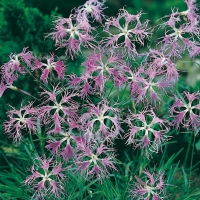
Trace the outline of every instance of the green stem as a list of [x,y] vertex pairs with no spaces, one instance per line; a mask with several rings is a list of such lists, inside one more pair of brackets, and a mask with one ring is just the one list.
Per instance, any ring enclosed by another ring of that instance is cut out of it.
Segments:
[[114,83],[108,94],[107,99],[108,99],[114,87]]
[[194,139],[192,149],[192,153],[191,157],[190,166],[189,179],[189,181],[188,192],[190,187],[190,182],[192,170],[193,159],[194,155],[194,149],[196,136],[194,133]]
[[183,168],[186,168],[186,164],[188,159],[190,147],[192,142],[192,135],[191,133],[190,141],[189,141],[186,154],[183,166],[185,167]]
[[119,103],[121,101],[127,88],[128,84],[127,83],[123,91],[121,97],[120,95]]
[[24,94],[33,98],[38,101],[40,100],[38,99],[37,98],[33,96],[29,93],[14,86],[10,86],[7,88],[9,88],[20,93]]
[[40,84],[50,91],[51,91],[46,84],[44,84],[33,75],[25,65],[24,68],[30,76],[32,76],[36,82],[40,83]]

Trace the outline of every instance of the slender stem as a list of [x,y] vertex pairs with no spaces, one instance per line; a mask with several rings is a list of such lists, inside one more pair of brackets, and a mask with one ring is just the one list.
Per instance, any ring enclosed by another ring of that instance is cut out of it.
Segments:
[[20,93],[24,94],[33,98],[38,101],[40,100],[38,99],[37,98],[33,96],[29,93],[14,86],[10,86],[7,88],[9,88]]
[[192,135],[191,133],[190,141],[189,141],[186,154],[183,166],[185,167],[183,168],[186,168],[186,164],[188,159],[190,148],[192,141]]
[[24,68],[28,73],[28,74],[34,78],[36,82],[40,83],[42,85],[47,89],[51,91],[46,84],[44,84],[33,75],[26,66],[23,66]]
[[127,88],[128,84],[127,83],[120,97],[119,102],[121,101]]
[[190,182],[192,170],[193,159],[194,155],[194,149],[196,136],[194,133],[194,137],[192,149],[192,153],[190,163],[190,167],[189,178],[189,182],[188,191],[190,187]]
[[114,83],[108,94],[107,99],[108,99],[114,87]]

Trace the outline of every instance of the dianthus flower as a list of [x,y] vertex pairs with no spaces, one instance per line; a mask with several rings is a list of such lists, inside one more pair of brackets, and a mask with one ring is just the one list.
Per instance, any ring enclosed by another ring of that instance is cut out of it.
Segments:
[[47,197],[53,197],[57,199],[60,198],[60,194],[64,194],[64,190],[63,183],[65,177],[63,173],[63,171],[66,169],[62,168],[62,163],[53,162],[51,157],[50,159],[49,159],[37,157],[34,161],[34,165],[32,166],[30,170],[32,174],[25,179],[24,183],[29,185],[30,186],[34,193],[31,199],[33,200],[38,199],[43,199]]
[[14,109],[12,106],[13,110],[8,111],[7,114],[9,118],[9,120],[4,122],[4,131],[12,138],[17,142],[21,140],[22,136],[22,130],[27,130],[31,133],[32,132],[36,132],[36,128],[37,114],[38,113],[36,109],[34,108],[33,107],[33,101],[26,106],[21,106],[19,110]]
[[[194,57],[200,53],[200,43],[197,41],[200,39],[199,34],[200,27],[199,26],[199,21],[200,17],[194,12],[198,9],[194,3],[197,1],[193,0],[185,0],[186,3],[188,7],[188,11],[178,12],[173,12],[167,22],[163,23],[163,26],[166,26],[170,28],[170,30],[167,30],[164,37],[162,41],[164,42],[163,46],[163,50],[169,50],[169,56],[181,57],[181,55],[186,49],[189,53],[189,57]],[[184,17],[184,21],[180,19],[180,15]]]
[[54,61],[54,56],[53,54],[49,57],[50,56],[45,57],[46,61],[46,63],[44,63],[38,60],[36,60],[34,65],[33,70],[38,69],[38,68],[42,70],[42,74],[40,78],[41,78],[44,83],[45,83],[49,82],[47,81],[49,74],[50,73],[54,70],[58,74],[58,78],[64,78],[64,74],[66,70],[65,66],[63,61]]
[[139,71],[139,74],[137,71],[137,76],[133,75],[135,74],[131,75],[134,77],[131,80],[131,94],[133,98],[137,99],[136,103],[138,103],[142,101],[149,101],[149,98],[153,103],[155,106],[157,102],[161,102],[161,98],[159,96],[164,93],[166,89],[171,87],[172,83],[167,80],[166,79],[164,76],[158,76],[156,70],[152,68],[147,69],[149,70],[143,70],[146,68],[142,67],[141,68]]
[[88,179],[95,177],[100,180],[103,178],[108,176],[109,174],[109,169],[117,170],[115,166],[114,165],[114,161],[115,155],[114,157],[113,149],[106,146],[103,143],[99,144],[93,143],[95,144],[91,144],[88,146],[86,146],[84,150],[80,151],[77,155],[77,159],[76,164],[78,165],[78,169],[85,178]]
[[69,85],[73,87],[79,88],[79,90],[81,98],[84,98],[89,96],[87,95],[94,94],[94,90],[92,86],[93,80],[92,81],[92,76],[89,74],[85,72],[83,72],[80,77],[78,77],[75,75],[69,75]]
[[182,125],[187,129],[189,129],[191,128],[195,130],[200,126],[200,96],[199,92],[194,93],[190,94],[190,93],[185,91],[184,93],[183,93],[187,100],[183,99],[180,99],[176,97],[175,103],[171,106],[170,110],[171,114],[174,118],[173,122],[177,129],[178,128]]
[[[58,154],[64,158],[67,161],[74,156],[76,150],[81,149],[84,147],[85,141],[84,137],[80,136],[76,136],[73,132],[73,128],[77,128],[77,124],[75,122],[71,122],[70,121],[68,130],[63,130],[50,138],[53,138],[48,141],[48,145],[46,145],[46,148],[50,149],[53,154]],[[59,148],[61,150],[58,152]]]
[[[140,18],[142,14],[143,13],[139,13],[136,15],[129,14],[125,9],[121,9],[119,15],[118,13],[118,17],[113,17],[107,20],[105,32],[106,32],[110,35],[107,38],[103,39],[103,44],[107,47],[116,48],[120,47],[121,48],[125,47],[125,51],[126,49],[128,53],[138,54],[136,49],[136,45],[135,42],[139,43],[140,45],[144,45],[144,39],[146,38],[148,39],[150,34],[148,26],[148,20],[143,23],[140,22]],[[115,27],[119,30],[119,34],[113,33],[112,34],[111,28],[111,27]],[[121,27],[120,22],[123,18],[125,20],[125,24]],[[121,38],[125,38],[123,42],[119,42]]]
[[80,53],[81,49],[81,45],[85,47],[86,48],[94,48],[94,38],[91,34],[92,27],[90,25],[87,20],[84,19],[77,21],[73,15],[70,15],[69,18],[64,18],[60,17],[56,20],[54,22],[55,26],[54,28],[54,32],[53,32],[47,35],[51,37],[54,41],[55,39],[56,44],[59,48],[63,48],[66,47],[66,51],[65,54],[70,57],[73,58],[75,54],[76,54]]
[[133,144],[135,149],[139,147],[145,149],[147,154],[148,154],[148,150],[158,153],[159,148],[162,143],[166,141],[168,137],[166,134],[169,130],[167,126],[170,124],[165,120],[158,118],[152,110],[148,111],[140,112],[139,114],[135,114],[131,113],[127,118],[125,121],[128,125],[129,126],[129,130],[127,134],[125,134],[124,138],[128,138],[126,143],[129,144]]
[[159,200],[167,198],[165,194],[165,192],[164,173],[160,171],[159,172],[158,174],[153,173],[151,174],[148,170],[144,170],[143,172],[144,176],[141,178],[135,176],[135,179],[138,181],[133,185],[133,189],[130,189],[130,193],[133,200],[135,199],[136,200]]
[[27,51],[27,46],[26,49],[25,47],[21,53],[17,54],[14,53],[10,55],[10,60],[1,67],[0,71],[1,71],[0,73],[2,76],[4,80],[10,79],[9,80],[13,79],[13,81],[17,79],[17,72],[19,72],[21,74],[25,74],[26,72],[26,70],[24,69],[22,64],[26,64],[30,68],[34,57],[33,56],[31,51]]
[[95,53],[91,54],[88,58],[82,65],[85,66],[86,70],[86,74],[89,74],[89,79],[90,77],[94,81],[94,85],[95,89],[99,89],[101,93],[104,91],[105,83],[112,78],[116,86],[119,86],[124,83],[126,79],[123,75],[124,68],[126,65],[125,61],[119,56],[109,51],[110,52],[105,52]]
[[70,118],[75,120],[77,118],[77,114],[76,114],[78,107],[78,103],[73,100],[73,96],[74,97],[79,95],[76,93],[71,93],[66,90],[64,91],[58,87],[60,86],[58,85],[54,87],[52,92],[51,92],[44,90],[45,91],[40,94],[43,95],[44,100],[42,104],[39,108],[39,113],[42,118],[43,123],[48,126],[48,134],[51,133],[57,133],[61,131],[62,129],[61,125],[63,122],[67,122]]
[[164,53],[157,50],[150,50],[149,54],[150,58],[150,70],[153,69],[155,70],[156,74],[157,75],[161,75],[165,76],[168,81],[173,82],[178,80],[178,77],[179,75],[176,68],[176,64],[172,62],[170,58],[164,54]]
[[105,0],[100,1],[96,0],[87,0],[82,6],[78,7],[78,9],[76,11],[77,19],[81,21],[84,18],[89,19],[87,18],[92,18],[94,22],[95,19],[98,22],[102,23],[102,18],[105,18],[105,14],[104,16],[103,11],[106,7],[104,6]]
[[83,126],[83,128],[86,132],[86,136],[90,138],[100,139],[105,138],[109,139],[114,138],[118,136],[120,131],[122,131],[119,120],[120,120],[119,115],[119,109],[108,106],[108,101],[104,100],[102,101],[96,105],[91,104],[87,106],[89,110],[88,111],[88,112],[83,114],[80,119]]
[[197,5],[196,4],[196,0],[184,0],[184,1],[186,4],[188,9],[185,11],[180,12],[180,13],[182,16],[186,16],[188,18],[184,19],[186,20],[193,24],[194,25],[198,25],[199,21],[198,21],[200,17],[199,16],[196,12],[198,11]]

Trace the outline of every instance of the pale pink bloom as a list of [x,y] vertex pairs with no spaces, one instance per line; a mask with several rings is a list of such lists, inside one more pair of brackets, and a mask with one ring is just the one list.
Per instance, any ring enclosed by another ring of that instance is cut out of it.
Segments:
[[69,120],[69,119],[73,120],[77,120],[77,115],[78,103],[73,100],[74,97],[78,96],[78,93],[74,93],[67,91],[69,90],[64,90],[57,85],[56,87],[53,87],[53,91],[51,92],[44,90],[45,91],[40,93],[43,97],[42,101],[43,101],[42,105],[39,108],[39,113],[42,118],[42,121],[44,125],[49,125],[47,126],[48,132],[46,133],[57,133],[61,131],[62,127],[61,128],[62,123],[70,121]]
[[78,7],[77,11],[76,9],[77,20],[83,21],[81,20],[84,18],[88,19],[92,18],[92,21],[96,20],[98,22],[102,23],[102,18],[105,18],[105,14],[104,16],[103,11],[106,7],[105,8],[104,4],[106,0],[100,0],[102,1],[96,0],[87,0],[82,6]]
[[[194,30],[191,29],[190,31],[189,26],[180,26],[179,28],[171,27],[172,29],[172,33],[167,34],[167,32],[166,32],[164,37],[163,38],[162,43],[163,41],[163,45],[162,49],[166,51],[167,50],[169,51],[168,55],[171,56],[177,57],[181,57],[181,55],[185,50],[189,50],[191,47],[189,44],[193,43],[192,36],[194,34],[195,34]],[[184,35],[186,35],[188,34],[191,36],[188,38],[184,37]],[[185,43],[185,41],[190,41],[187,43]]]
[[155,113],[151,110],[149,111],[140,112],[139,114],[135,114],[131,113],[132,114],[128,115],[126,120],[124,121],[127,123],[129,127],[129,131],[125,134],[124,138],[127,138],[127,142],[126,142],[128,145],[133,144],[134,148],[138,148],[139,147],[146,150],[146,154],[148,155],[148,150],[158,153],[158,151],[161,145],[166,141],[168,137],[166,134],[169,130],[168,125],[169,127],[169,123],[165,120],[158,118]]
[[183,16],[185,16],[188,18],[184,20],[186,20],[190,22],[192,24],[196,26],[198,26],[199,21],[198,21],[200,17],[199,16],[197,12],[198,10],[198,8],[196,4],[196,0],[184,0],[188,8],[186,11],[183,11],[179,13]]
[[82,65],[85,66],[86,70],[86,74],[88,74],[88,79],[92,79],[94,82],[94,89],[98,89],[101,93],[104,92],[104,88],[107,81],[112,79],[115,85],[115,86],[119,86],[123,84],[126,80],[124,76],[123,75],[124,69],[126,65],[125,61],[118,55],[113,52],[109,51],[104,51],[106,52],[95,53],[91,54],[88,58]]
[[167,197],[165,194],[165,188],[166,184],[164,182],[164,173],[160,171],[157,174],[153,172],[154,173],[150,173],[148,170],[144,170],[143,172],[143,176],[141,178],[136,176],[135,177],[135,178],[137,182],[135,182],[130,190],[130,194],[132,198],[132,199],[143,200],[159,200],[166,199]]
[[83,126],[83,130],[86,131],[85,136],[89,138],[94,138],[98,140],[100,140],[103,138],[112,139],[117,137],[122,130],[120,126],[120,123],[119,110],[116,108],[108,106],[108,104],[107,100],[103,100],[96,105],[90,104],[87,106],[88,110],[88,112],[83,114],[80,119],[80,123],[81,122]]
[[92,76],[89,74],[85,72],[83,72],[80,77],[78,77],[75,75],[69,75],[69,85],[73,87],[76,87],[76,90],[78,87],[80,94],[81,98],[85,98],[89,96],[88,95],[94,94],[94,90],[92,86],[93,80],[92,81]]
[[[136,15],[129,14],[125,9],[121,9],[117,17],[113,17],[107,20],[105,32],[106,32],[110,35],[102,40],[105,47],[118,48],[118,47],[123,48],[125,47],[125,50],[130,54],[132,53],[137,55],[138,54],[136,48],[136,43],[139,43],[140,45],[144,45],[144,39],[149,39],[150,32],[148,26],[148,20],[143,23],[141,23],[140,18],[142,14],[141,12]],[[116,31],[112,31],[111,28],[115,27],[119,32],[120,33],[116,33]],[[125,22],[121,27],[120,22],[122,19],[126,21]],[[124,41],[120,42],[120,38],[124,38]]]
[[38,68],[42,70],[42,74],[40,78],[41,78],[44,83],[45,83],[49,82],[47,80],[50,72],[51,73],[53,72],[51,71],[56,71],[57,74],[59,79],[63,79],[65,74],[66,68],[63,61],[57,60],[59,61],[54,61],[54,56],[52,53],[51,56],[46,56],[45,59],[46,59],[46,63],[44,63],[38,60],[36,60],[34,65],[33,70],[38,69]]
[[178,72],[176,68],[176,64],[175,63],[171,61],[171,59],[162,52],[157,50],[150,50],[149,54],[150,64],[150,71],[151,69],[155,70],[157,76],[158,75],[163,75],[168,81],[173,82],[177,81],[179,76]]
[[113,170],[117,170],[115,166],[114,165],[114,161],[115,155],[114,157],[113,149],[106,146],[102,143],[100,144],[94,143],[87,146],[81,151],[77,154],[77,159],[76,164],[78,165],[78,169],[81,173],[86,179],[89,179],[94,177],[100,180],[105,177],[109,176],[109,169]]
[[31,133],[31,132],[35,133],[36,131],[36,127],[37,117],[38,111],[34,108],[33,107],[33,102],[31,102],[26,106],[21,106],[19,110],[16,110],[16,109],[12,107],[14,109],[7,112],[7,116],[9,117],[9,120],[4,122],[4,129],[5,133],[9,135],[9,137],[13,138],[16,143],[22,139],[22,131],[24,130],[27,132]]
[[27,51],[28,46],[27,48],[24,48],[22,52],[18,54],[12,53],[10,56],[10,60],[2,66],[1,65],[0,73],[5,80],[9,79],[13,79],[14,78],[16,80],[18,76],[17,77],[17,72],[21,74],[25,74],[27,73],[23,66],[23,64],[25,64],[29,67],[31,67],[32,62],[34,57],[33,56],[31,51]]
[[64,194],[64,191],[63,182],[65,178],[64,173],[63,175],[64,168],[62,168],[62,163],[53,162],[51,157],[50,159],[49,159],[37,157],[34,161],[34,165],[32,166],[30,170],[32,174],[25,179],[24,184],[29,185],[34,193],[31,199],[43,199],[43,198],[48,196],[49,197],[60,198],[61,194]]
[[131,96],[136,99],[136,104],[143,101],[148,101],[150,100],[155,106],[157,102],[161,102],[162,98],[161,97],[165,92],[166,89],[171,87],[172,83],[163,76],[158,76],[156,70],[157,69],[150,68],[146,70],[145,71],[145,66],[142,71],[142,68],[137,75],[138,76],[133,75],[133,79],[132,77],[130,84],[131,84]]
[[88,22],[88,21],[83,18],[82,20],[77,21],[75,17],[71,15],[67,18],[58,17],[58,19],[54,21],[55,26],[53,32],[47,35],[50,36],[56,42],[56,46],[58,46],[58,48],[62,48],[66,47],[66,51],[65,54],[70,57],[73,58],[75,54],[77,54],[81,52],[81,46],[85,47],[86,48],[94,48],[94,38],[91,33],[92,28]]
[[75,128],[78,128],[78,126],[75,122],[71,122],[70,121],[68,130],[63,130],[59,132],[54,136],[51,136],[51,138],[48,142],[48,145],[46,145],[46,148],[50,149],[53,154],[57,154],[61,156],[67,161],[74,156],[78,149],[80,149],[84,148],[85,142],[85,141],[84,137],[80,136],[76,136],[73,132],[74,127]]
[[185,98],[179,99],[181,98],[176,97],[175,102],[171,107],[170,110],[171,114],[173,117],[174,118],[173,122],[177,129],[178,128],[182,125],[187,129],[189,129],[191,128],[195,130],[200,127],[200,96],[199,92],[194,93],[190,94],[190,93],[185,91],[183,94],[184,94]]
[[196,41],[192,41],[188,39],[184,39],[183,41],[184,43],[185,49],[186,47],[189,53],[189,55],[192,59],[193,58],[199,55],[200,53],[200,43]]
[[[169,52],[169,56],[181,57],[181,54],[185,52],[186,50],[190,53],[189,54],[190,57],[194,57],[200,53],[199,48],[200,45],[198,41],[200,39],[199,30],[200,30],[199,23],[200,17],[197,15],[196,10],[197,12],[197,7],[195,4],[196,0],[185,0],[186,3],[188,7],[189,8],[185,11],[172,13],[168,21],[163,23],[161,26],[169,28],[165,33],[165,35],[162,40],[163,44],[163,45],[162,49]],[[182,15],[184,20],[181,20],[180,16]]]

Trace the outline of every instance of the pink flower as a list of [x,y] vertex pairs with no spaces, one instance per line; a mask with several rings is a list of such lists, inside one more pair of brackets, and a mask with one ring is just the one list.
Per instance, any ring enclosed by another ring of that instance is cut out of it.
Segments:
[[9,120],[4,122],[4,130],[9,136],[13,138],[16,143],[22,139],[22,134],[21,136],[22,130],[25,130],[29,132],[29,133],[34,132],[36,132],[36,128],[37,114],[38,113],[36,109],[34,108],[33,107],[33,102],[31,102],[26,106],[24,106],[17,110],[12,107],[14,109],[7,112],[9,119]]
[[32,174],[25,179],[24,184],[28,184],[30,186],[34,193],[32,197],[32,199],[39,199],[43,198],[47,196],[56,198],[60,198],[61,194],[64,194],[64,191],[63,182],[65,178],[64,174],[62,172],[66,169],[62,168],[62,163],[53,162],[51,157],[50,159],[49,159],[37,157],[34,161],[34,164],[30,170]]
[[[71,158],[74,157],[75,152],[79,149],[80,149],[84,148],[85,142],[85,141],[84,137],[80,136],[76,136],[73,132],[73,129],[78,127],[77,126],[74,121],[69,124],[69,129],[65,131],[61,131],[53,137],[54,138],[48,141],[48,145],[45,147],[51,150],[53,154],[59,154],[61,156],[67,161]],[[58,151],[60,148],[60,152],[58,153]]]
[[92,76],[87,73],[83,72],[80,77],[78,77],[75,75],[69,75],[69,84],[71,87],[75,87],[77,89],[78,87],[80,94],[81,98],[85,98],[89,95],[94,93],[94,89],[92,87],[93,79],[92,81]]
[[63,61],[54,61],[54,56],[52,53],[50,57],[45,57],[47,62],[48,63],[42,63],[41,61],[37,60],[35,62],[35,67],[34,65],[33,70],[38,69],[38,68],[42,70],[42,72],[41,79],[42,79],[44,83],[45,83],[49,82],[47,80],[50,72],[51,74],[53,70],[58,74],[58,78],[62,79],[64,78],[64,74],[66,70],[65,66]]
[[91,104],[88,107],[88,112],[83,114],[80,119],[83,126],[83,130],[86,131],[85,137],[86,136],[89,138],[94,138],[100,140],[103,138],[112,139],[118,136],[120,131],[122,131],[122,130],[120,126],[119,109],[108,106],[108,101],[104,100],[95,105]]
[[155,200],[159,200],[167,198],[165,194],[164,172],[159,171],[158,174],[153,173],[151,174],[148,170],[144,170],[143,172],[144,176],[140,178],[136,176],[135,177],[135,178],[137,182],[133,185],[133,189],[130,189],[130,193],[132,198],[135,199],[135,198],[139,200],[151,200],[149,199]]
[[62,129],[61,125],[65,122],[68,122],[69,120],[70,119],[75,121],[77,118],[77,114],[76,114],[78,107],[78,103],[73,100],[74,97],[79,95],[76,93],[70,93],[69,91],[60,89],[58,84],[56,87],[54,87],[52,92],[51,92],[44,90],[45,91],[40,94],[44,97],[41,107],[39,107],[39,113],[42,118],[43,123],[48,126],[48,134],[53,133],[57,133],[61,131]]
[[76,11],[77,19],[81,21],[82,21],[83,18],[87,18],[85,19],[92,18],[94,22],[95,19],[98,22],[102,23],[102,18],[106,18],[105,17],[103,13],[103,10],[107,7],[104,7],[105,0],[100,1],[98,0],[87,0],[84,5],[80,6]]
[[163,95],[163,94],[167,88],[170,88],[173,83],[168,80],[163,76],[158,76],[157,70],[153,68],[148,68],[150,69],[145,70],[145,67],[140,67],[141,69],[135,74],[132,73],[130,69],[131,77],[127,78],[130,79],[129,83],[131,86],[131,96],[136,99],[136,104],[142,101],[149,101],[149,98],[153,104],[156,105],[157,102],[161,102],[161,100],[160,96]]
[[164,53],[157,50],[150,50],[149,54],[150,58],[150,69],[151,69],[155,70],[156,74],[157,75],[161,75],[165,76],[168,81],[173,82],[178,80],[178,77],[179,75],[176,68],[176,64],[171,61],[169,57],[164,54]]
[[124,68],[126,65],[125,61],[119,56],[116,54],[110,51],[104,51],[106,52],[95,53],[91,54],[88,58],[82,65],[85,66],[86,70],[86,74],[89,74],[88,78],[93,80],[95,89],[99,89],[101,93],[104,91],[105,83],[109,80],[113,79],[114,82],[116,86],[119,86],[123,84],[126,80],[124,76],[123,75]]
[[69,18],[64,18],[60,17],[56,20],[54,22],[55,26],[54,28],[54,32],[53,32],[47,35],[51,36],[54,41],[55,39],[56,44],[59,48],[63,48],[65,47],[67,48],[65,54],[70,57],[73,58],[75,54],[77,54],[81,52],[81,45],[86,48],[93,48],[95,47],[93,43],[94,42],[94,38],[90,33],[92,29],[92,28],[88,22],[88,21],[83,18],[82,20],[77,21],[73,15],[70,15]]
[[[150,34],[148,26],[148,20],[143,23],[140,22],[140,18],[142,14],[143,13],[140,13],[136,15],[132,15],[128,13],[125,9],[121,9],[119,14],[117,18],[111,17],[113,18],[108,19],[106,23],[106,27],[105,32],[106,32],[110,35],[102,41],[106,48],[107,47],[117,48],[120,47],[125,47],[125,51],[126,49],[128,53],[138,54],[136,48],[136,44],[134,43],[139,43],[140,45],[144,45],[144,39],[146,38],[148,39]],[[112,33],[111,28],[111,27],[115,27],[120,31],[117,35],[116,33]],[[122,27],[120,24],[121,19],[125,19],[125,23]],[[121,38],[125,38],[123,42],[119,42]]]
[[168,137],[166,134],[169,130],[167,126],[169,123],[165,120],[159,119],[151,109],[150,111],[140,112],[139,114],[135,114],[131,113],[127,118],[125,121],[128,125],[129,126],[129,130],[127,134],[125,134],[124,138],[128,138],[126,143],[129,144],[133,144],[134,148],[138,148],[139,147],[146,150],[146,154],[148,155],[148,150],[158,153],[161,144],[166,141]]
[[84,150],[79,152],[77,155],[77,159],[76,164],[78,165],[78,169],[85,178],[88,179],[95,177],[100,180],[103,178],[107,177],[109,174],[109,169],[112,169],[117,170],[115,166],[114,165],[114,156],[113,149],[109,148],[102,143],[100,145],[95,143],[94,144],[90,144],[90,146],[86,146]]
[[26,51],[28,47],[25,47],[22,52],[18,54],[13,53],[13,54],[10,55],[10,59],[9,62],[5,63],[1,68],[0,73],[4,79],[5,80],[15,79],[13,81],[17,79],[17,72],[19,72],[21,74],[26,74],[26,70],[24,69],[23,64],[25,64],[29,67],[31,67],[31,62],[33,61],[33,57],[32,52],[28,51],[27,53]]
[[185,11],[180,12],[180,13],[182,16],[186,16],[188,18],[184,19],[187,20],[191,23],[195,25],[198,25],[198,21],[200,17],[199,17],[197,13],[198,9],[197,5],[195,4],[196,2],[196,0],[185,0],[185,2],[187,5],[188,9]]
[[[181,54],[185,52],[186,50],[190,53],[189,54],[190,57],[194,57],[200,53],[199,48],[200,45],[198,41],[199,39],[199,32],[200,28],[199,25],[199,21],[200,17],[197,15],[196,10],[197,12],[197,7],[195,4],[196,0],[185,0],[186,4],[187,4],[188,8],[186,11],[180,12],[177,11],[172,13],[168,21],[163,23],[163,27],[167,26],[170,30],[166,30],[165,36],[164,36],[162,41],[163,45],[162,49],[169,52],[169,56],[181,57]],[[183,20],[181,20],[180,16],[183,16]]]
[[182,125],[187,129],[193,128],[191,129],[197,129],[200,125],[200,97],[199,92],[194,93],[190,94],[190,93],[185,91],[184,93],[183,93],[187,100],[187,102],[184,97],[184,99],[180,99],[176,97],[175,103],[171,106],[170,111],[174,119],[173,122],[175,126],[176,124],[176,128],[179,128],[181,124]]

